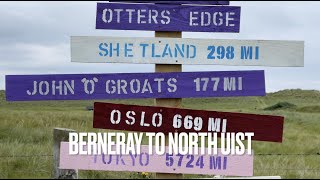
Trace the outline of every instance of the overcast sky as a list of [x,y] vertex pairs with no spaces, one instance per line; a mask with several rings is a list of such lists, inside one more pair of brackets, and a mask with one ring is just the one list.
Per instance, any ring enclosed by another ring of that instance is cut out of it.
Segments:
[[[95,29],[96,7],[96,2],[4,2],[0,1],[0,89],[5,89],[5,75],[40,74],[102,73],[143,72],[154,72],[154,65],[136,64],[118,64],[96,63],[91,64],[81,63],[71,63],[70,54],[70,36],[107,36],[130,37],[154,37],[154,32],[150,31],[97,30]],[[186,32],[182,34],[184,38],[234,39],[285,40],[305,40],[305,67],[260,67],[201,65],[183,65],[183,71],[216,71],[239,70],[265,70],[267,93],[285,89],[291,89],[295,88],[320,90],[320,62],[319,58],[320,48],[320,25],[319,21],[320,13],[320,2],[235,2],[231,1],[229,5],[241,6],[241,18],[240,33],[200,33]]]

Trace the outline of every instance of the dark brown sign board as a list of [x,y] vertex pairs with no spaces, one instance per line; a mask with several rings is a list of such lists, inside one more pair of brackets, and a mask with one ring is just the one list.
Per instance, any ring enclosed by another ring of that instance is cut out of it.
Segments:
[[267,115],[261,115],[237,113],[210,111],[173,108],[148,106],[129,105],[95,102],[94,107],[94,117],[93,126],[94,128],[144,132],[161,132],[167,134],[171,132],[217,132],[219,137],[221,132],[253,132],[254,136],[251,140],[275,142],[282,142],[283,132],[284,117]]

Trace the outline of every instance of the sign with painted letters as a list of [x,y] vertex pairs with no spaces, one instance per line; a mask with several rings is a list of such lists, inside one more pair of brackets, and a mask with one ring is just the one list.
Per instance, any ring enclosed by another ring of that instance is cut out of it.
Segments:
[[240,7],[236,6],[199,6],[164,4],[143,4],[139,3],[135,4],[127,3],[97,3],[96,29],[134,30],[166,31],[180,31],[203,32],[231,32],[238,33],[240,28]]
[[106,74],[70,74],[48,75],[6,75],[6,95],[7,101],[26,101],[49,100],[78,100],[101,99],[121,99],[144,98],[179,98],[202,97],[219,97],[242,96],[265,96],[265,86],[264,71],[222,71],[218,72],[187,72],[165,73],[128,73]]
[[243,154],[245,155],[222,155],[220,150],[217,155],[207,155],[209,154],[201,155],[185,155],[164,153],[164,155],[150,154],[147,146],[145,145],[141,146],[141,154],[119,155],[69,155],[69,144],[66,142],[62,142],[60,150],[60,169],[96,170],[105,171],[119,171],[142,172],[172,173],[195,174],[219,175],[242,176],[253,176],[253,155]]
[[245,66],[304,66],[304,41],[286,41],[264,40],[238,40],[208,39],[164,38],[131,38],[107,37],[95,36],[91,37],[85,36],[73,36],[71,39],[71,62],[101,63],[124,63],[159,64],[203,64],[222,65]]
[[112,0],[108,2],[119,2],[123,3],[121,2],[132,3],[152,3],[169,4],[195,4],[212,5],[229,5],[229,1],[118,1]]
[[282,142],[284,117],[277,116],[236,113],[211,111],[184,109],[162,107],[146,106],[128,105],[108,103],[104,103],[94,102],[94,116],[93,127],[95,128],[144,132],[160,132],[165,133],[184,132],[188,133],[193,132],[216,132],[220,136],[220,132],[232,132],[236,133],[241,132],[254,132],[253,140],[261,141]]

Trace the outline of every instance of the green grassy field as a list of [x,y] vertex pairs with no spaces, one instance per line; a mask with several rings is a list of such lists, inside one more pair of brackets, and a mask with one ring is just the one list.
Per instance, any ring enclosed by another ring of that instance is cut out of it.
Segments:
[[[213,110],[229,112],[238,112],[264,114],[285,116],[284,134],[283,143],[253,142],[253,148],[255,152],[254,163],[254,176],[269,176],[278,175],[284,178],[320,178],[320,91],[287,90],[269,94],[264,97],[226,98],[188,99],[183,99],[183,107],[188,108],[206,110]],[[4,92],[0,91],[0,178],[51,178],[52,164],[52,135],[54,127],[70,128],[78,131],[101,132],[106,132],[103,130],[92,129],[92,125],[93,111],[86,111],[86,106],[92,106],[94,101],[78,101],[24,102],[6,102]],[[140,173],[118,172],[84,171],[80,171],[79,176],[82,178],[140,178],[144,177]],[[153,99],[145,100],[128,100],[100,101],[98,102],[108,102],[143,105],[153,105]],[[208,177],[204,176],[186,175],[185,178]],[[279,106],[272,106],[278,103],[286,105],[283,107]],[[272,107],[271,110],[263,110],[268,107]],[[289,103],[296,106],[286,106]]]

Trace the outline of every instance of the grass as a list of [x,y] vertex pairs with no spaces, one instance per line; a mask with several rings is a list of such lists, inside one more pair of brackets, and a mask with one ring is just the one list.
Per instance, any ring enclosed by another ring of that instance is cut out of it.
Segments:
[[[284,90],[261,97],[214,98],[200,99],[183,99],[183,107],[195,109],[264,114],[285,116],[284,135],[283,143],[253,142],[253,148],[255,152],[254,163],[254,176],[269,176],[278,175],[284,178],[320,178],[320,154],[320,141],[320,91]],[[92,124],[93,111],[87,111],[85,107],[93,105],[93,101],[74,101],[6,102],[4,92],[0,91],[0,178],[51,178],[52,164],[52,156],[46,156],[52,154],[52,135],[54,127],[60,127],[74,129],[78,131],[99,132],[105,132],[105,130],[93,129]],[[132,178],[144,178],[140,173],[121,172],[85,171],[80,171],[79,177],[84,178],[123,178],[127,179]],[[153,99],[145,99],[143,100],[124,100],[102,101],[107,102],[144,105],[153,105]],[[282,108],[269,111],[263,109],[273,106],[282,102],[286,102],[297,106],[293,108]],[[308,155],[262,155],[260,154],[310,154]],[[208,177],[208,176],[185,175],[185,178]],[[37,156],[27,157],[30,155],[35,155]]]
[[286,102],[280,102],[276,104],[268,107],[263,109],[266,110],[272,110],[270,111],[275,110],[288,109],[292,109],[296,107],[296,105]]

